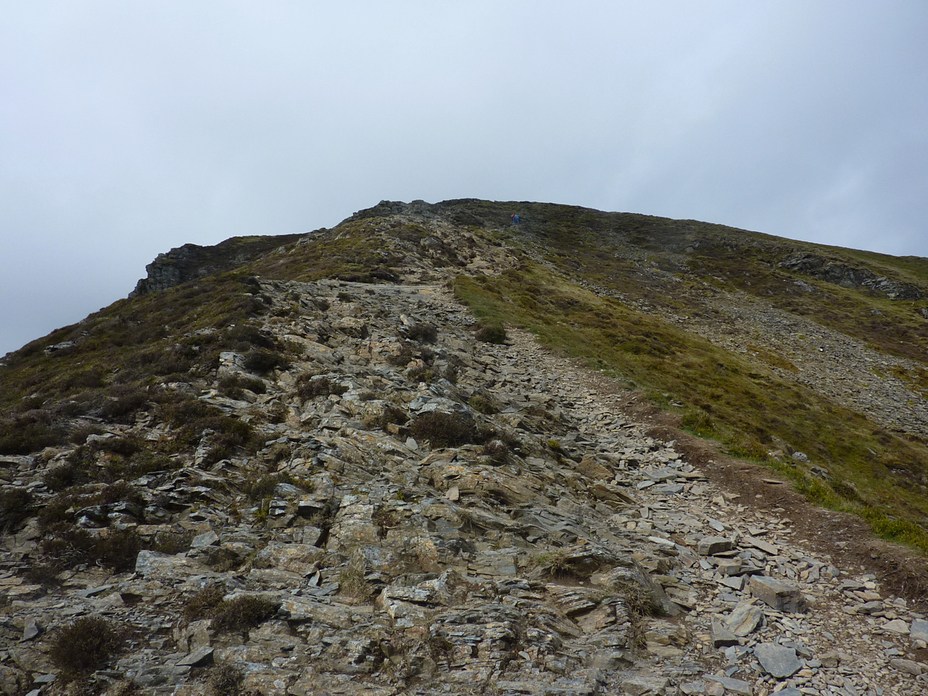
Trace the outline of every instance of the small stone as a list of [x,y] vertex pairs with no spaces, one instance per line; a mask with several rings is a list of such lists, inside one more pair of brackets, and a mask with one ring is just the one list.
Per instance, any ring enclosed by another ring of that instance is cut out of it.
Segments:
[[728,538],[713,536],[709,536],[702,539],[698,542],[697,550],[699,554],[705,556],[714,555],[732,550],[734,546],[733,542]]
[[759,607],[748,602],[742,602],[737,605],[725,623],[728,629],[737,636],[745,637],[757,629],[761,624],[764,618],[764,611]]
[[840,653],[833,651],[822,654],[819,659],[823,666],[830,669],[836,668],[840,661]]
[[928,642],[928,621],[922,620],[916,620],[912,622],[910,629],[910,635],[913,639]]
[[881,626],[882,630],[902,635],[909,635],[910,631],[908,624],[903,619],[894,619],[896,620],[889,621]]
[[191,542],[191,549],[202,548],[215,545],[219,543],[219,537],[215,532],[210,531],[205,533],[197,535]]
[[212,647],[204,646],[192,652],[177,662],[178,666],[200,667],[208,665],[212,663],[214,650]]
[[736,576],[732,577],[724,577],[718,582],[721,584],[729,588],[738,591],[742,591],[744,584],[744,580],[743,576]]
[[771,643],[761,643],[754,648],[754,652],[763,669],[772,676],[779,679],[791,676],[801,668],[803,663],[797,656],[795,649]]
[[720,562],[717,567],[717,571],[724,576],[734,576],[738,575],[742,572],[743,562],[741,558],[734,558],[732,559],[725,559]]
[[744,544],[760,550],[769,555],[775,556],[779,554],[779,548],[773,544],[752,536],[748,536],[744,538]]
[[624,678],[621,683],[624,692],[630,696],[643,696],[644,694],[659,693],[663,693],[668,684],[668,680],[666,677],[645,675],[635,675]]
[[720,684],[725,690],[730,691],[743,696],[752,696],[753,692],[753,687],[749,682],[725,676],[715,675],[705,675],[704,678]]
[[713,646],[717,648],[733,646],[740,644],[739,638],[733,633],[720,621],[714,618],[712,621],[712,638]]
[[890,665],[900,671],[916,676],[928,671],[928,667],[926,665],[910,660],[897,658],[890,660]]
[[871,614],[883,610],[883,603],[879,601],[871,601],[854,607],[854,612],[861,614]]
[[42,633],[40,627],[34,618],[27,618],[24,623],[23,634],[21,641],[24,642],[32,640]]

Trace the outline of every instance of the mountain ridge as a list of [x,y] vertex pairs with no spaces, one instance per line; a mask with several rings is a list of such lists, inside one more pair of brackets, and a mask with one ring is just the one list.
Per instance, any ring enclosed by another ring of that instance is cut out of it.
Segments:
[[[858,692],[918,693],[924,685],[928,635],[920,600],[928,583],[924,555],[868,539],[866,530],[925,549],[924,304],[928,262],[836,250],[700,223],[555,205],[461,200],[437,204],[384,202],[333,227],[279,240],[257,237],[207,248],[162,254],[149,268],[151,287],[10,354],[1,369],[2,578],[9,609],[0,619],[4,693],[24,693],[38,676],[44,692],[232,693],[467,693],[768,693],[775,688],[825,692],[837,677]],[[127,633],[119,649],[80,664],[60,662],[61,638],[76,622],[55,615],[60,607]],[[804,252],[846,267],[820,277],[778,263]],[[182,275],[165,272],[179,256],[190,262]],[[855,655],[832,651],[837,639],[854,645]],[[838,511],[812,511],[800,496]],[[780,600],[764,592],[786,584]],[[792,666],[770,666],[771,653]]]

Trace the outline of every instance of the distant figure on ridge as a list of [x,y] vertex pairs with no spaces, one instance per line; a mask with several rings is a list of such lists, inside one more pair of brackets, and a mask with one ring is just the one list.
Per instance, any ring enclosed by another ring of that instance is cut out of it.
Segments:
[[511,224],[516,225],[520,224],[521,220],[521,219],[519,214],[512,214],[511,217]]

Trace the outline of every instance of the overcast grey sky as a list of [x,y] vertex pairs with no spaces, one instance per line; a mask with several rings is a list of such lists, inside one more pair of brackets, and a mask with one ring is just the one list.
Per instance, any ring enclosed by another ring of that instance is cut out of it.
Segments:
[[127,295],[156,254],[185,243],[213,244],[234,235],[294,233],[331,225],[382,200],[477,198],[546,201],[722,223],[787,237],[898,254],[928,255],[928,3],[923,0],[583,2],[514,1],[420,2],[169,0],[0,1],[0,355]]

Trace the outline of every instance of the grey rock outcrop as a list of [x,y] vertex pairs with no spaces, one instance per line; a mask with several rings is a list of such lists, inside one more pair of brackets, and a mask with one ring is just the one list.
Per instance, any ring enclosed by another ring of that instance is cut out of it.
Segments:
[[778,264],[783,268],[808,275],[827,282],[850,288],[866,288],[886,296],[892,300],[919,300],[923,298],[923,294],[919,288],[913,285],[879,275],[867,268],[850,266],[809,252],[799,252],[789,256]]

